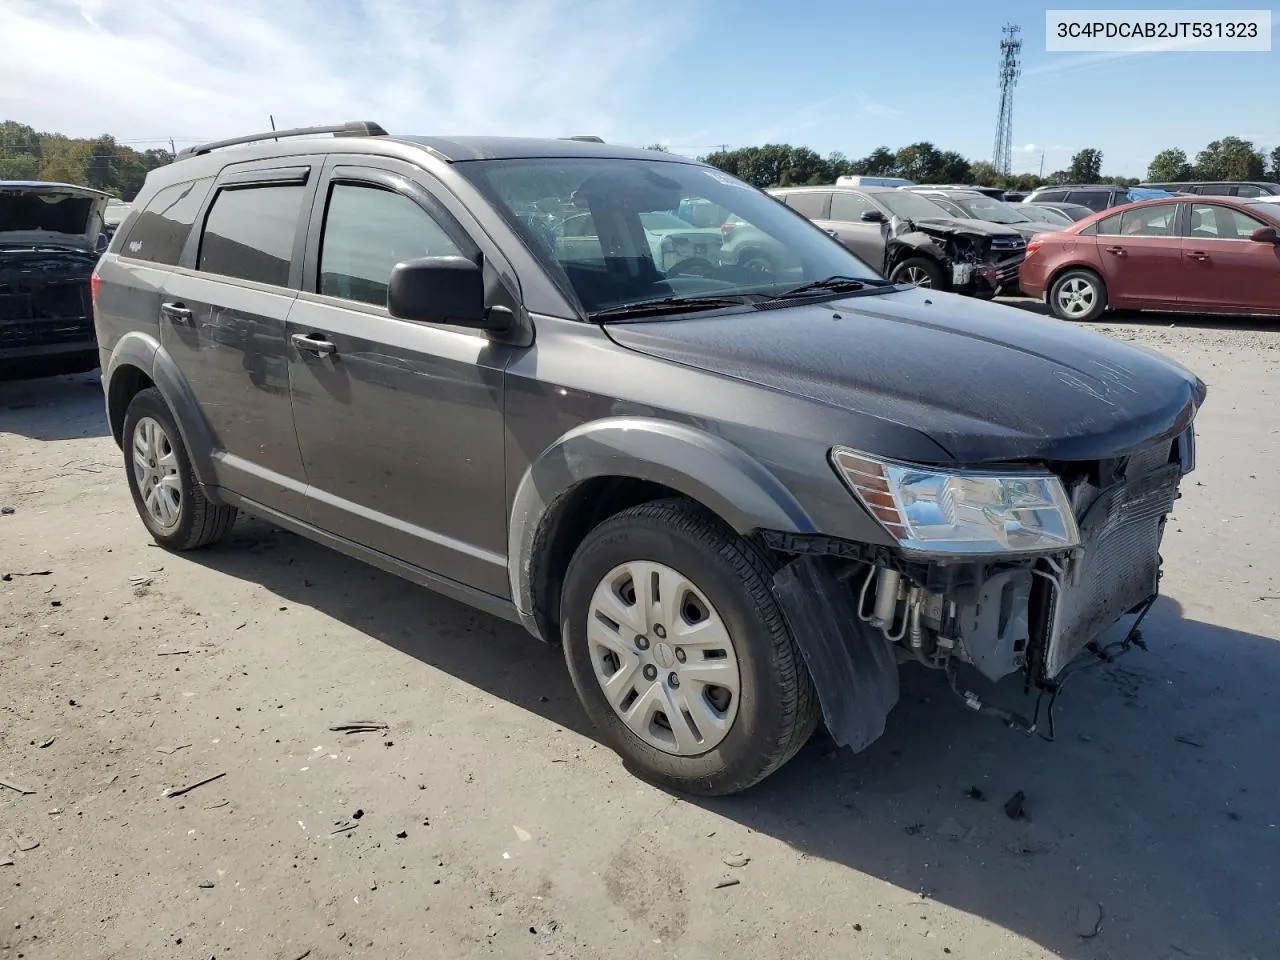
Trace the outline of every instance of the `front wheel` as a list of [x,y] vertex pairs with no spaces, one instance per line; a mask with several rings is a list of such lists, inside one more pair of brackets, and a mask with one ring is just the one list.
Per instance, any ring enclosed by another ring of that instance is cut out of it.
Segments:
[[1091,270],[1073,269],[1064,273],[1053,282],[1049,296],[1049,306],[1054,315],[1060,319],[1081,322],[1089,322],[1097,319],[1105,311],[1107,304],[1106,288],[1101,278]]
[[912,257],[902,261],[893,268],[888,278],[896,282],[906,283],[930,289],[945,290],[946,284],[942,269],[935,261],[921,257]]
[[706,795],[729,795],[754,785],[788,761],[812,734],[820,715],[814,686],[770,590],[771,571],[767,557],[696,505],[681,499],[643,504],[612,517],[591,532],[570,561],[562,597],[564,652],[572,680],[587,712],[606,740],[640,776],[685,792]]

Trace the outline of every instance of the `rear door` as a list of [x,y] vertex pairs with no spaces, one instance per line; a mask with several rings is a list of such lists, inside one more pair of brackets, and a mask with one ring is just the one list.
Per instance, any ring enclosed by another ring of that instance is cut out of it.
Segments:
[[1272,225],[1225,204],[1202,202],[1189,204],[1190,212],[1182,242],[1182,269],[1180,275],[1184,302],[1211,311],[1275,313],[1280,307],[1280,244],[1251,241],[1249,237],[1255,229]]
[[229,166],[223,170],[183,254],[182,265],[167,277],[161,293],[160,340],[183,374],[215,439],[214,464],[217,484],[252,500],[297,517],[305,514],[305,475],[293,426],[284,326],[301,278],[302,225],[318,180],[319,158],[291,157]]
[[1128,208],[1097,223],[1097,249],[1107,287],[1108,299],[1113,306],[1147,309],[1172,308],[1179,300],[1177,276],[1182,253],[1176,227],[1178,203],[1171,202]]
[[846,191],[838,191],[831,195],[829,219],[823,226],[831,230],[840,242],[879,273],[884,266],[885,235],[882,223],[869,223],[861,220],[863,213],[880,211],[862,194]]
[[[423,170],[394,160],[367,157],[331,160],[311,212],[304,289],[288,319],[288,359],[297,436],[306,468],[311,522],[326,531],[489,594],[510,596],[507,570],[503,408],[505,367],[517,349],[480,331],[394,319],[385,307],[391,269],[399,262],[437,254],[478,258],[478,247],[452,210],[465,213]],[[486,258],[486,287],[499,304],[508,293],[497,277],[498,266]]]

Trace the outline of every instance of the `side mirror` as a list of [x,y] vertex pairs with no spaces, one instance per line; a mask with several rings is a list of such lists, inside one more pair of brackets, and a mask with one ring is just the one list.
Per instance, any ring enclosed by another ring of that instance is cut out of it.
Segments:
[[883,213],[878,210],[869,210],[862,213],[860,217],[861,221],[869,223],[884,223],[886,219]]
[[97,237],[95,246],[96,248],[96,252],[101,253],[106,251],[109,245],[110,239],[106,232],[100,232]]
[[415,259],[399,263],[393,268],[388,285],[388,309],[393,317],[417,322],[445,324],[482,329],[503,329],[510,323],[510,315],[503,311],[495,311],[492,317],[486,307],[482,268],[471,261],[456,255]]
[[1252,231],[1249,238],[1252,241],[1264,243],[1280,243],[1280,235],[1275,227],[1261,227]]

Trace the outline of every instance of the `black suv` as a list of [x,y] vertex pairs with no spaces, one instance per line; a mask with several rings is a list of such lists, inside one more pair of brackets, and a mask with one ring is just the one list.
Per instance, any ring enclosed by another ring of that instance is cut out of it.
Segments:
[[[241,509],[561,642],[574,684],[602,736],[642,774],[691,793],[731,793],[757,782],[794,755],[823,716],[835,740],[859,750],[882,733],[904,659],[944,671],[972,708],[994,710],[960,685],[973,670],[992,679],[1019,671],[1049,689],[1104,628],[1155,600],[1163,522],[1192,459],[1192,425],[1205,385],[1171,361],[1026,312],[887,281],[796,212],[720,171],[681,157],[576,140],[393,138],[371,124],[272,133],[194,149],[153,172],[97,269],[95,308],[109,420],[141,520],[159,544],[182,551],[218,541]],[[795,267],[785,276],[697,255],[671,260],[669,215],[710,202],[784,247]]]

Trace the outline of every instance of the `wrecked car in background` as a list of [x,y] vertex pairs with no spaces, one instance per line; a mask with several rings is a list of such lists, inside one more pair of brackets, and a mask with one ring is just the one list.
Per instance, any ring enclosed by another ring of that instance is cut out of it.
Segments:
[[93,369],[98,363],[91,305],[90,277],[101,250],[106,247],[102,221],[109,195],[90,188],[42,181],[0,181],[0,376],[37,375]]
[[1025,254],[1026,241],[1016,229],[978,219],[958,217],[924,197],[909,190],[890,188],[799,187],[770,189],[769,194],[812,221],[888,278],[928,288],[988,298],[1016,293],[1019,266]]

